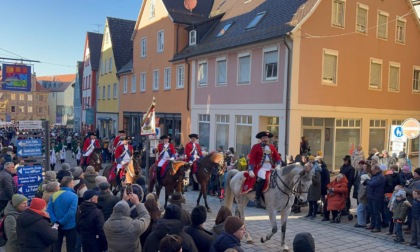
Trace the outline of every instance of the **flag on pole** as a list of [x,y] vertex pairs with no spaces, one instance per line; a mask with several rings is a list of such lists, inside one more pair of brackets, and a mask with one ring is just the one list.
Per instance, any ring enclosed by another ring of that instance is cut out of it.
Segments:
[[152,135],[156,134],[156,127],[155,112],[155,108],[156,102],[155,104],[155,99],[153,96],[153,100],[151,105],[147,111],[144,115],[142,121],[140,134],[143,135]]

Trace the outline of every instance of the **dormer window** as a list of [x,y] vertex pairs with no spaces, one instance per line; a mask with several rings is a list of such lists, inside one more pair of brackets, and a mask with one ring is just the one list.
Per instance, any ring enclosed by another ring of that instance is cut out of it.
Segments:
[[228,22],[230,23],[226,23],[224,26],[219,32],[216,37],[221,37],[226,33],[233,23],[234,22]]
[[191,30],[189,33],[189,43],[190,47],[192,45],[196,45],[197,38],[197,34],[196,30]]
[[250,29],[255,28],[265,15],[266,13],[266,11],[258,13],[252,21],[247,25],[245,29]]

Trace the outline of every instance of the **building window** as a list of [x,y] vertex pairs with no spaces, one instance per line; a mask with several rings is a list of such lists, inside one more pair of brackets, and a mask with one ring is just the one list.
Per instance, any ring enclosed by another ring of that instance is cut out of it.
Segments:
[[159,31],[157,37],[158,42],[157,45],[157,52],[163,52],[164,48],[164,31],[162,30],[163,31]]
[[27,112],[30,113],[34,112],[33,111],[32,108],[32,106],[28,106],[27,108]]
[[340,27],[344,27],[345,13],[345,1],[341,0],[335,0],[333,1],[332,18],[332,25],[335,26]]
[[237,115],[236,118],[236,127],[235,131],[236,135],[235,140],[236,138],[236,149],[237,153],[250,153],[252,134],[252,116],[242,115]]
[[113,59],[114,58],[110,57],[109,62],[109,71],[107,72],[111,73],[112,71],[112,65]]
[[420,92],[420,84],[419,86],[420,78],[420,66],[418,67],[415,66],[413,70],[413,87],[412,85],[413,92]]
[[43,107],[38,107],[38,113],[41,114],[43,113]]
[[104,71],[105,74],[108,73],[108,59],[106,59],[105,62],[105,73]]
[[396,42],[401,43],[405,43],[405,34],[406,20],[404,19],[398,18],[396,24]]
[[368,6],[358,3],[357,14],[357,18],[356,31],[362,33],[367,34],[368,18]]
[[144,73],[141,73],[140,78],[140,90],[141,92],[145,92],[146,90],[146,73],[142,72]]
[[177,88],[184,88],[184,65],[180,65],[178,66],[177,67]]
[[136,93],[136,75],[132,75],[131,84],[131,93]]
[[150,18],[154,18],[155,16],[155,0],[151,0],[150,3],[150,7],[149,12],[150,10],[149,17]]
[[154,70],[153,73],[153,90],[159,90],[159,70]]
[[400,72],[400,64],[398,63],[390,63],[389,68],[389,83],[388,90],[391,91],[399,91]]
[[23,94],[19,94],[19,99],[20,101],[24,101],[25,99],[25,95]]
[[268,51],[264,52],[264,80],[267,81],[277,80],[278,57],[278,50],[273,50],[275,51]]
[[221,85],[226,85],[227,81],[227,63],[225,58],[224,58],[216,61],[217,68],[216,77],[217,82],[216,84],[220,86]]
[[105,73],[105,64],[102,60],[101,65],[101,75],[104,75]]
[[234,22],[229,22],[224,25],[224,26],[219,32],[216,37],[222,37],[229,29],[233,23]]
[[250,29],[255,28],[265,15],[266,13],[266,11],[262,12],[261,12],[257,14],[251,22],[247,25],[245,29]]
[[38,95],[38,101],[43,101],[44,99],[43,100],[43,95]]
[[99,84],[97,87],[97,100],[100,100],[101,96],[100,98],[100,92],[101,90]]
[[239,61],[238,66],[239,67],[238,72],[238,83],[241,84],[249,83],[250,81],[250,72],[251,74],[250,67],[250,56],[249,54],[247,55],[239,56],[238,61]]
[[111,99],[111,85],[108,85],[108,99]]
[[147,53],[147,42],[146,38],[142,38],[141,41],[141,56],[142,58],[146,57]]
[[385,12],[381,11],[379,11],[378,14],[378,19],[377,32],[377,36],[378,38],[387,39],[388,37],[388,18],[389,14]]
[[102,99],[105,99],[106,97],[106,88],[104,85],[102,88]]
[[11,112],[16,112],[15,107],[16,106],[11,106]]
[[337,84],[337,69],[338,57],[338,53],[339,52],[330,50],[324,49],[323,62],[323,68],[322,79],[323,83],[333,84]]
[[124,94],[128,92],[128,80],[126,75],[123,79],[123,92]]
[[209,149],[209,145],[210,137],[209,139],[210,133],[210,115],[208,114],[199,114],[198,117],[198,129],[199,127],[198,133],[200,137],[200,145],[203,146],[207,147],[207,149]]
[[370,88],[373,89],[381,89],[382,79],[382,60],[372,59],[371,58],[370,67]]
[[343,157],[349,154],[349,147],[354,146],[354,148],[357,147],[357,144],[360,143],[361,127],[361,119],[336,119],[335,123],[336,123],[335,137],[336,145],[336,149],[334,159],[335,166],[333,166],[333,170],[339,170],[343,162]]
[[216,115],[216,146],[219,147],[219,146],[223,146],[223,149],[228,149],[229,137],[229,115]]
[[165,68],[164,71],[164,88],[165,90],[169,90],[171,87],[171,68]]
[[28,94],[27,97],[28,101],[32,101],[33,97],[32,99],[32,94]]
[[118,90],[117,92],[118,88],[117,90],[117,85],[115,82],[113,85],[113,98],[117,98],[118,93],[117,95]]
[[198,73],[198,82],[200,86],[204,86],[207,85],[207,62],[201,62],[200,64],[199,62]]
[[191,30],[189,33],[189,44],[190,46],[195,45],[196,45],[197,37],[196,38],[197,34],[196,30]]
[[369,137],[369,150],[376,148],[380,151],[384,149],[385,149],[386,125],[386,120],[370,120]]
[[19,106],[19,112],[21,113],[25,113],[25,109],[24,106]]
[[11,100],[16,100],[16,94],[13,93],[11,94],[10,95]]

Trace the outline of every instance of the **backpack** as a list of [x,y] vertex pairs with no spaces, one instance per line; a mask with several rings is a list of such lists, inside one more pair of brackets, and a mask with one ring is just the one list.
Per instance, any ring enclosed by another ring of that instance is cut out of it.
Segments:
[[4,213],[1,213],[0,226],[0,247],[5,246],[7,242],[7,239],[4,226],[4,222],[7,216],[8,215],[4,215]]

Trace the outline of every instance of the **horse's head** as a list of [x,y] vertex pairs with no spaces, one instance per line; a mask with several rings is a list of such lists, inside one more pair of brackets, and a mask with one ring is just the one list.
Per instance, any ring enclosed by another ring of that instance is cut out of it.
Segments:
[[297,180],[295,190],[297,194],[301,194],[306,193],[309,191],[309,187],[311,186],[312,182],[312,178],[315,174],[315,169],[312,169],[312,165],[310,165],[309,163],[304,166],[299,166],[301,167],[301,171],[295,176],[296,182]]
[[283,168],[276,167],[277,171],[283,179],[284,183],[287,183],[287,188],[290,188],[294,194],[298,194],[307,193],[312,182],[312,177],[314,174],[314,170],[307,167],[295,164],[291,164]]
[[133,157],[133,162],[134,170],[136,175],[139,175],[141,171],[142,155],[141,151],[136,150],[135,152],[134,150]]
[[173,170],[174,168],[176,172],[175,174],[179,175],[183,177],[184,177],[185,173],[186,172],[191,168],[191,164],[187,162],[181,161],[175,161],[171,164],[173,165]]

